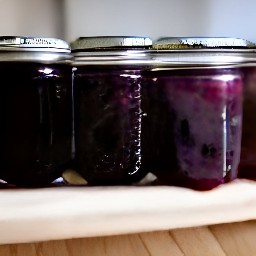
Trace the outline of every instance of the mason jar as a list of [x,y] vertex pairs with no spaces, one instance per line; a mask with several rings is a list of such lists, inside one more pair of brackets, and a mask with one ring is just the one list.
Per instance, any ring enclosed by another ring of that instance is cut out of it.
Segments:
[[1,89],[0,112],[1,123],[0,130],[0,150],[1,148],[0,161],[1,165],[0,172],[0,179],[5,182],[11,185],[22,186],[49,186],[56,179],[61,176],[62,171],[68,166],[72,155],[71,149],[72,139],[72,90],[71,86],[72,78],[72,69],[70,65],[70,49],[68,44],[62,40],[53,38],[22,37],[10,36],[2,36],[0,39],[0,75],[2,83]]
[[157,179],[156,184],[174,185],[188,187],[195,189],[204,190],[210,189],[236,178],[238,166],[240,160],[242,123],[242,106],[245,72],[255,59],[255,45],[243,39],[227,38],[161,38],[154,43],[151,58],[154,64],[150,71],[146,71],[147,81],[142,87],[143,96],[147,99],[143,101],[142,109],[147,115],[147,119],[144,123],[142,146],[146,151],[144,158],[145,168],[156,175]]
[[74,112],[75,142],[75,168],[79,174],[83,176],[89,184],[95,185],[96,184],[129,184],[138,180],[144,175],[141,168],[142,155],[141,148],[142,125],[143,113],[141,108],[142,100],[141,90],[142,76],[142,70],[146,67],[148,59],[147,52],[153,41],[146,37],[133,37],[119,36],[117,37],[81,37],[71,43],[71,47],[73,56]]

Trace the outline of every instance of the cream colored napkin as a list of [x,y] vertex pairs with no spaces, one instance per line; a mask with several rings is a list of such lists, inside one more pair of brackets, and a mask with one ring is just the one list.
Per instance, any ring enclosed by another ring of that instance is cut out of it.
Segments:
[[200,192],[183,188],[163,186],[157,187],[76,187],[17,190],[0,190],[0,244],[40,241],[80,237],[108,235],[160,230],[176,228],[247,220],[256,218],[256,182],[241,180],[237,180],[231,183],[226,184],[207,192]]

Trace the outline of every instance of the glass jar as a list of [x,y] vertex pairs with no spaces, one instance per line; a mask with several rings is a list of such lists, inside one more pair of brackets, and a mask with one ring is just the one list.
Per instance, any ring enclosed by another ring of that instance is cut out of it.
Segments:
[[245,84],[244,89],[243,112],[243,128],[242,132],[241,153],[241,157],[239,167],[238,176],[241,178],[256,179],[256,144],[255,146],[256,138],[256,106],[256,62],[253,67],[249,67],[244,70],[244,82]]
[[151,46],[152,42],[149,38],[141,37],[80,37],[70,45],[73,53],[74,91],[75,148],[75,169],[91,184],[128,184],[138,180],[143,176],[141,165],[141,130],[143,114],[141,108],[141,83],[142,79],[141,72],[145,67],[148,60],[147,53],[147,49]]
[[142,92],[145,98],[142,108],[147,115],[147,122],[144,122],[146,128],[142,130],[142,149],[147,149],[144,160],[144,168],[158,176],[156,184],[163,184],[189,187],[194,189],[205,190],[213,188],[237,177],[237,170],[240,158],[241,142],[242,107],[244,81],[244,66],[248,65],[255,58],[254,53],[255,45],[243,39],[223,38],[162,38],[154,43],[151,58],[154,62],[153,68],[147,72],[147,81],[142,87]]
[[1,123],[0,130],[0,146],[1,150],[0,159],[1,164],[0,173],[0,179],[10,184],[18,186],[49,186],[56,178],[60,177],[63,170],[68,165],[71,158],[72,122],[72,90],[71,86],[72,78],[72,69],[70,65],[70,49],[68,44],[60,39],[50,38],[14,37],[0,37],[0,71],[2,83],[1,91],[0,110]]

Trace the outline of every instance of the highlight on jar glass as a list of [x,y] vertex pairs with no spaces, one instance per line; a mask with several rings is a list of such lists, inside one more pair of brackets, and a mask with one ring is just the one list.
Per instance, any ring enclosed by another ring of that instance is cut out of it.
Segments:
[[111,37],[81,37],[72,43],[71,46],[73,56],[74,88],[75,154],[75,170],[87,181],[89,185],[129,184],[139,180],[144,174],[141,170],[141,130],[143,115],[141,108],[141,82],[142,78],[141,73],[145,67],[148,60],[147,52],[152,43],[150,39],[146,37],[139,37],[113,36]]
[[142,106],[143,112],[147,113],[147,121],[143,130],[142,148],[147,149],[144,159],[144,168],[154,173],[158,179],[156,184],[164,184],[182,186],[200,190],[207,190],[234,179],[237,177],[237,170],[240,158],[241,142],[242,107],[243,89],[243,71],[241,67],[249,64],[254,56],[255,45],[243,39],[223,38],[162,38],[154,43],[151,58],[155,60],[154,68],[147,75],[147,80],[142,89],[146,99]]
[[1,164],[0,173],[0,178],[4,184],[18,186],[51,186],[55,179],[59,178],[71,159],[72,121],[72,69],[70,63],[70,49],[68,44],[62,40],[53,38],[38,38],[30,37],[0,36],[0,72],[2,81],[0,106],[1,128],[1,141],[0,145],[1,151],[0,160]]

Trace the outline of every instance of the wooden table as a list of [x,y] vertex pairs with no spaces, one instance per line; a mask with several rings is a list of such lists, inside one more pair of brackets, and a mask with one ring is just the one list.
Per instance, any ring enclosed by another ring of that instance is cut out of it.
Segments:
[[200,227],[157,232],[115,236],[74,239],[23,244],[7,245],[0,245],[0,255],[3,256],[68,256],[103,256],[107,255],[112,256],[129,256],[133,255],[144,256],[150,255],[151,256],[174,256],[178,255],[205,256],[212,255],[251,256],[256,255],[256,221],[250,221],[215,225]]

